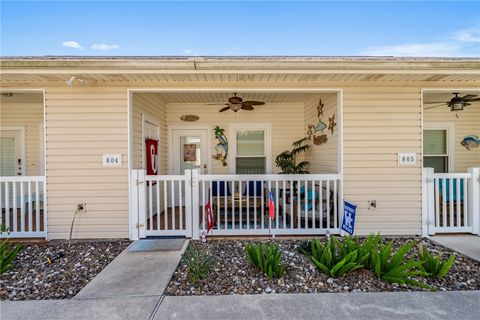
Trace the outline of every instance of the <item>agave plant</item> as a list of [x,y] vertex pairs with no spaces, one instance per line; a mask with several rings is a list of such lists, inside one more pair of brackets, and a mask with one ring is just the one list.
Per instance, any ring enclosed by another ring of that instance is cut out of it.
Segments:
[[437,278],[441,278],[445,276],[449,271],[453,265],[455,261],[455,255],[451,255],[447,260],[442,260],[441,256],[433,256],[424,245],[418,247],[418,256],[421,263],[421,269],[427,273],[428,273],[430,277]]
[[417,276],[426,276],[429,274],[422,270],[422,261],[407,260],[406,256],[411,249],[415,246],[415,242],[411,241],[404,244],[399,247],[396,252],[392,253],[393,247],[393,241],[391,241],[386,244],[379,244],[378,250],[373,250],[371,264],[372,270],[377,277],[381,279],[392,283],[413,285],[433,290],[433,287],[411,278]]
[[328,242],[324,245],[317,239],[304,243],[300,248],[300,252],[308,256],[314,265],[321,271],[332,277],[339,277],[349,272],[359,269],[363,267],[363,262],[368,258],[368,254],[359,254],[354,241],[349,236],[343,246],[335,236],[331,236]]
[[282,256],[280,251],[278,245],[274,244],[247,244],[245,247],[245,251],[248,259],[251,264],[263,272],[268,278],[281,277],[286,270],[286,267],[282,265],[281,260]]

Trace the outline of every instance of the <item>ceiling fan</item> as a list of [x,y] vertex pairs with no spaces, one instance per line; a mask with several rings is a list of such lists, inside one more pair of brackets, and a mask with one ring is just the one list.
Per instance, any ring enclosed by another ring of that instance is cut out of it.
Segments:
[[448,101],[444,101],[440,102],[441,101],[433,102],[428,102],[425,104],[437,104],[437,105],[425,108],[426,109],[431,109],[443,106],[449,106],[451,111],[461,111],[467,106],[471,105],[472,104],[468,102],[479,101],[480,101],[480,98],[474,98],[478,96],[476,95],[468,94],[462,97],[457,96],[461,93],[455,93],[457,92],[451,93],[455,96],[454,97]]
[[[223,112],[229,110],[236,112],[240,110],[245,110],[249,111],[254,110],[253,106],[264,105],[265,103],[266,102],[258,101],[243,101],[243,99],[242,98],[237,96],[237,93],[234,93],[234,96],[228,98],[228,102],[224,104],[226,106],[219,110],[219,112]],[[215,104],[210,104],[213,105],[217,105]]]

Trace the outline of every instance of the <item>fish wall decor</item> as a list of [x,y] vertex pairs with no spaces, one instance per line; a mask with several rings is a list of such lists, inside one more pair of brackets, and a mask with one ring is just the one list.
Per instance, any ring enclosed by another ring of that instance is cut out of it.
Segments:
[[478,136],[474,135],[469,135],[464,137],[460,144],[466,148],[467,150],[471,150],[473,148],[478,148],[480,145],[480,140]]

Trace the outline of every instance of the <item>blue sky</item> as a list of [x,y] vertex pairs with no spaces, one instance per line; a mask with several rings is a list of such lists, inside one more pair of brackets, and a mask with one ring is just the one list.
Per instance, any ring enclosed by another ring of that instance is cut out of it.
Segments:
[[480,57],[480,3],[475,1],[463,2],[438,1],[434,2],[414,1],[402,2],[362,2],[358,1],[342,2],[270,2],[212,2],[110,1],[106,2],[94,1],[57,1],[53,2],[1,1],[1,56],[36,55],[278,55],[382,55],[407,56],[461,56]]

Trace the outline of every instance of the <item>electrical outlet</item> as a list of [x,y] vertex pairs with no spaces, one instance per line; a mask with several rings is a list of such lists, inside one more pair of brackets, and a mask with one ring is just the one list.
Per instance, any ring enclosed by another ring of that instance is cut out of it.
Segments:
[[376,200],[368,200],[368,209],[373,209],[377,208],[377,205]]
[[86,203],[78,203],[77,206],[77,213],[86,213]]

